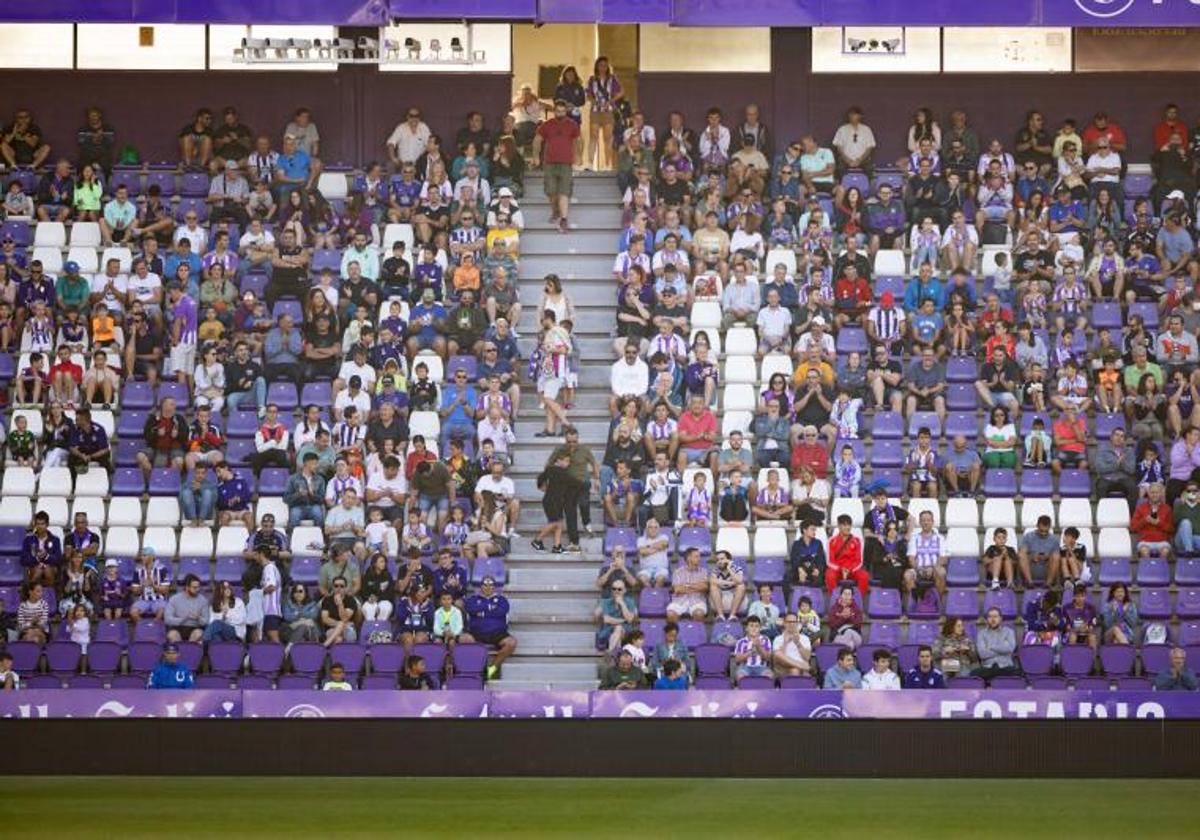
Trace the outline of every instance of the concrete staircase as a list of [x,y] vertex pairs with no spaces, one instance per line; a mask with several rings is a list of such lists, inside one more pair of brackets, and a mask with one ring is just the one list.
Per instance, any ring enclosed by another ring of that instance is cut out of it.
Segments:
[[[545,519],[535,480],[553,448],[563,439],[533,437],[544,427],[534,385],[524,383],[512,472],[523,510],[519,527],[521,536],[514,540],[508,560],[509,582],[504,591],[511,603],[511,626],[518,641],[517,653],[504,664],[500,678],[491,685],[504,689],[590,689],[598,686],[593,614],[597,601],[595,582],[602,556],[600,533],[603,525],[598,499],[593,495],[592,520],[596,537],[583,536],[580,554],[557,554],[534,552],[529,542]],[[520,288],[524,310],[519,327],[523,358],[533,349],[537,332],[537,309],[545,274],[557,273],[578,310],[574,331],[581,353],[580,384],[570,416],[580,431],[580,442],[601,456],[609,421],[607,402],[612,330],[615,324],[615,284],[610,275],[622,219],[614,175],[577,174],[570,216],[571,233],[561,235],[548,221],[550,211],[539,172],[525,178],[525,197],[521,202],[527,226],[521,237]]]

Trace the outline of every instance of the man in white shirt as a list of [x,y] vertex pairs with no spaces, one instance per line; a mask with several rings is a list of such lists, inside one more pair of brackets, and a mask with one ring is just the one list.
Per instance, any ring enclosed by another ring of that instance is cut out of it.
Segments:
[[207,250],[208,233],[199,223],[197,213],[190,211],[185,214],[185,223],[176,228],[172,240],[174,245],[178,245],[179,241],[185,237],[189,240],[192,252],[202,257]]
[[[370,394],[374,392],[377,378],[377,373],[374,367],[367,362],[368,351],[363,345],[356,343],[353,347],[350,354],[342,364],[337,375],[332,384],[332,394],[336,405],[341,393],[347,386],[353,377],[358,377],[363,391],[367,394],[368,404],[367,409],[359,408],[365,418],[370,412]],[[339,410],[336,416],[341,416]]]
[[345,408],[352,405],[358,410],[360,417],[368,417],[371,409],[371,401],[369,393],[363,387],[364,383],[359,375],[355,374],[348,377],[348,387],[340,392],[334,402],[334,416],[342,416]]
[[873,667],[862,677],[862,688],[868,690],[901,690],[901,682],[898,675],[891,668],[891,654],[885,649],[881,648],[875,650],[873,654]]
[[241,236],[238,243],[238,252],[244,266],[253,267],[269,264],[275,244],[275,239],[272,232],[264,227],[261,219],[252,219],[248,228]]
[[619,413],[621,405],[627,397],[639,398],[645,395],[649,387],[649,368],[645,361],[639,357],[637,345],[626,343],[623,357],[612,364],[610,378],[611,394],[609,400],[609,411],[614,417]]
[[506,509],[509,523],[509,536],[513,537],[517,535],[516,527],[520,511],[520,504],[516,497],[515,485],[512,479],[505,475],[505,465],[503,461],[496,459],[491,462],[489,474],[483,476],[476,482],[475,491],[475,505],[482,506],[483,492],[489,492],[494,495],[497,506],[504,505]]
[[810,321],[810,330],[799,337],[795,350],[797,359],[802,359],[809,349],[815,346],[820,349],[821,357],[831,364],[836,364],[837,358],[835,341],[832,335],[826,332],[826,321],[824,316],[817,315]]
[[1120,183],[1122,162],[1120,154],[1111,149],[1110,140],[1102,135],[1096,142],[1096,151],[1087,159],[1086,168],[1089,174],[1091,198],[1095,199],[1100,189],[1107,189],[1116,208],[1123,208],[1123,194]]
[[133,262],[133,275],[127,278],[127,287],[130,299],[141,302],[144,310],[156,323],[161,328],[163,318],[161,305],[163,297],[163,285],[159,275],[149,271],[147,261],[140,257]]
[[852,106],[847,112],[847,122],[840,126],[835,134],[831,144],[837,152],[837,176],[839,180],[842,173],[848,169],[861,169],[870,177],[873,171],[873,153],[876,146],[876,140],[870,127],[862,122],[862,110],[856,106]]
[[375,473],[368,478],[366,489],[366,499],[369,506],[380,509],[383,513],[385,519],[394,523],[403,519],[403,504],[408,488],[408,484],[398,458],[391,456],[383,458],[383,471]]
[[395,169],[399,170],[404,164],[414,163],[425,150],[426,143],[431,135],[428,125],[422,121],[420,109],[411,106],[407,111],[405,120],[398,123],[386,142],[390,159]]
[[119,324],[123,318],[125,309],[124,304],[128,290],[128,278],[126,274],[120,272],[120,260],[111,257],[106,263],[104,272],[94,275],[91,281],[90,288],[91,293],[89,305],[93,307],[98,303],[103,302]]
[[780,677],[793,676],[803,676],[811,673],[810,661],[812,650],[811,640],[801,632],[798,617],[794,612],[788,612],[785,617],[783,631],[772,642],[773,651],[772,664],[776,675]]
[[758,312],[756,323],[759,335],[758,354],[760,358],[770,352],[778,352],[787,353],[790,349],[789,339],[791,330],[792,318],[790,311],[780,305],[780,293],[772,287],[767,293],[767,306]]
[[499,406],[494,404],[489,407],[487,415],[477,424],[476,433],[481,445],[486,440],[492,440],[495,455],[505,462],[509,461],[509,446],[516,442],[516,437],[509,423],[504,417]]
[[668,552],[670,541],[667,535],[663,533],[657,519],[650,517],[646,523],[644,535],[638,538],[637,547],[639,558],[639,567],[637,576],[644,586],[666,587],[670,577]]

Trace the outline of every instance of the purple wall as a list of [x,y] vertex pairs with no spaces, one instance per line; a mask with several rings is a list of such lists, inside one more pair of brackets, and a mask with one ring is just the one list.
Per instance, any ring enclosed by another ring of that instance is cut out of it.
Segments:
[[423,74],[381,73],[368,67],[348,66],[335,73],[277,72],[132,72],[6,71],[0,101],[0,119],[7,122],[16,106],[29,106],[54,149],[74,157],[76,132],[88,105],[99,104],[118,133],[118,145],[132,141],[145,160],[173,160],[178,157],[176,135],[198,107],[207,106],[216,110],[231,104],[238,108],[243,121],[254,130],[268,133],[278,146],[278,137],[296,107],[309,106],[322,133],[322,158],[358,163],[384,155],[383,143],[410,104],[421,107],[432,129],[451,140],[470,109],[484,112],[489,128],[497,127],[511,95],[511,77],[506,74]]
[[639,75],[639,104],[656,126],[664,124],[667,110],[682,109],[691,128],[701,127],[705,110],[714,104],[726,111],[728,123],[748,101],[758,103],[779,144],[810,130],[826,144],[843,118],[846,107],[858,103],[876,134],[884,160],[894,160],[904,152],[905,136],[914,109],[927,104],[944,123],[951,109],[963,106],[981,139],[999,136],[1008,147],[1028,108],[1042,109],[1052,129],[1067,115],[1084,124],[1102,107],[1128,131],[1134,160],[1148,159],[1151,133],[1167,101],[1179,102],[1188,121],[1197,118],[1195,93],[1200,83],[1200,73],[1127,73],[1002,75],[970,74],[885,75],[869,74],[813,75],[810,70],[811,41],[808,29],[785,29],[772,32],[772,74],[674,74],[644,73]]

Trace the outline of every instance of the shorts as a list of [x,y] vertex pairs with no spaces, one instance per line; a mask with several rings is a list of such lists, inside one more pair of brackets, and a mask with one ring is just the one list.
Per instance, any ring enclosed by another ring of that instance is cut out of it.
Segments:
[[989,392],[991,397],[997,405],[1006,406],[1017,406],[1019,402],[1017,396],[1007,391],[994,392]]
[[707,616],[708,612],[707,604],[699,598],[694,601],[671,601],[667,607],[667,612],[676,614],[682,616],[691,616],[697,614],[703,616]]
[[708,447],[701,449],[684,446],[679,450],[685,454],[689,462],[706,463],[709,457],[715,450]]
[[569,387],[566,378],[562,377],[547,377],[539,380],[538,387],[539,392],[548,399],[555,400],[563,389]]
[[562,195],[571,196],[573,191],[573,180],[572,165],[568,163],[547,163],[543,165],[544,193],[550,197]]
[[135,610],[142,614],[155,614],[165,611],[166,600],[153,600],[137,599],[131,604],[130,609]]
[[510,638],[511,634],[506,631],[499,631],[501,632],[484,634],[473,633],[472,635],[476,642],[492,646],[498,646],[506,639]]
[[735,590],[730,589],[728,590],[719,590],[718,596],[721,607],[723,611],[728,612],[732,610],[735,596]]
[[592,111],[590,115],[590,122],[591,126],[600,128],[613,126],[615,123],[615,117],[612,111]]
[[1084,453],[1080,452],[1073,452],[1060,450],[1057,454],[1057,459],[1061,462],[1063,466],[1070,467],[1076,467],[1084,458]]
[[266,615],[263,617],[262,628],[264,633],[269,632],[276,632],[280,630],[283,624],[282,617],[277,615]]
[[419,495],[418,498],[418,506],[422,514],[428,513],[431,510],[435,510],[439,514],[443,514],[448,515],[450,506],[448,497],[435,498]]
[[184,450],[180,448],[173,448],[169,450],[161,450],[153,448],[145,448],[140,450],[140,454],[146,457],[150,462],[152,467],[170,467],[174,459],[184,457]]
[[182,372],[190,376],[195,369],[196,349],[195,343],[183,343],[171,348],[170,355],[171,368],[176,373]]

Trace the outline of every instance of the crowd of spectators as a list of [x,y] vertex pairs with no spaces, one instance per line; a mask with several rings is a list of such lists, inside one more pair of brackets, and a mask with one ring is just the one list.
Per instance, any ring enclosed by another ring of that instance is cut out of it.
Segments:
[[[176,644],[249,641],[396,644],[412,657],[414,645],[484,644],[493,649],[489,678],[516,646],[508,627],[503,560],[521,514],[513,482],[506,475],[521,396],[517,324],[522,309],[518,289],[524,163],[511,130],[490,131],[473,111],[451,144],[431,132],[417,108],[409,108],[386,142],[386,159],[349,172],[321,164],[321,134],[309,109],[300,108],[279,136],[254,132],[231,106],[219,114],[202,107],[178,134],[179,165],[143,165],[98,108],[89,109],[73,156],[47,145],[29,110],[21,108],[0,135],[0,152],[8,166],[0,265],[0,349],[9,360],[13,421],[5,437],[9,489],[14,470],[45,488],[48,473],[97,486],[114,497],[176,497],[172,526],[181,526],[179,570],[174,569],[175,543],[159,557],[150,535],[122,548],[76,504],[73,529],[38,505],[20,551],[22,597],[5,603],[4,625],[21,641],[75,640],[86,651],[95,622],[134,621],[133,637]],[[201,546],[238,544],[208,595],[209,568],[187,564],[188,541],[202,531]],[[454,674],[453,655],[437,657],[435,682]]]
[[[1131,557],[1167,564],[1196,552],[1200,383],[1200,260],[1195,200],[1200,142],[1173,104],[1158,125],[1137,129],[1153,141],[1149,175],[1129,176],[1127,130],[1101,111],[1083,126],[1068,118],[1052,128],[1041,111],[1030,111],[1011,140],[979,137],[964,110],[953,110],[942,127],[928,107],[916,110],[907,137],[908,156],[894,163],[880,160],[866,113],[851,107],[828,145],[811,133],[779,146],[754,105],[733,121],[714,106],[695,130],[678,111],[655,133],[637,113],[617,160],[624,220],[612,270],[617,302],[610,403],[613,419],[600,471],[606,526],[632,532],[636,546],[613,537],[601,580],[598,645],[616,661],[609,685],[624,687],[628,653],[649,685],[668,674],[656,650],[664,616],[669,639],[691,621],[691,640],[727,646],[714,671],[739,679],[824,674],[823,685],[860,684],[833,654],[818,667],[819,644],[865,654],[864,608],[888,603],[911,620],[943,616],[954,585],[982,580],[986,594],[1025,591],[1024,633],[987,611],[986,629],[949,620],[893,680],[898,638],[863,663],[869,687],[939,687],[948,679],[1014,677],[1021,645],[1062,647],[1138,644],[1150,628],[1130,601]],[[1016,511],[989,527],[980,553],[978,500],[1088,498],[1088,528],[1056,527],[1051,516],[1029,516],[1018,538]],[[1097,583],[1091,500],[1123,499],[1114,529],[1101,529],[1100,557],[1112,557],[1107,531],[1129,531],[1120,588],[1088,597]],[[970,515],[969,551],[940,529],[943,502]],[[679,660],[685,671],[714,674],[693,652]],[[973,569],[964,579],[951,579],[953,552]],[[779,526],[798,526],[794,541]]]

